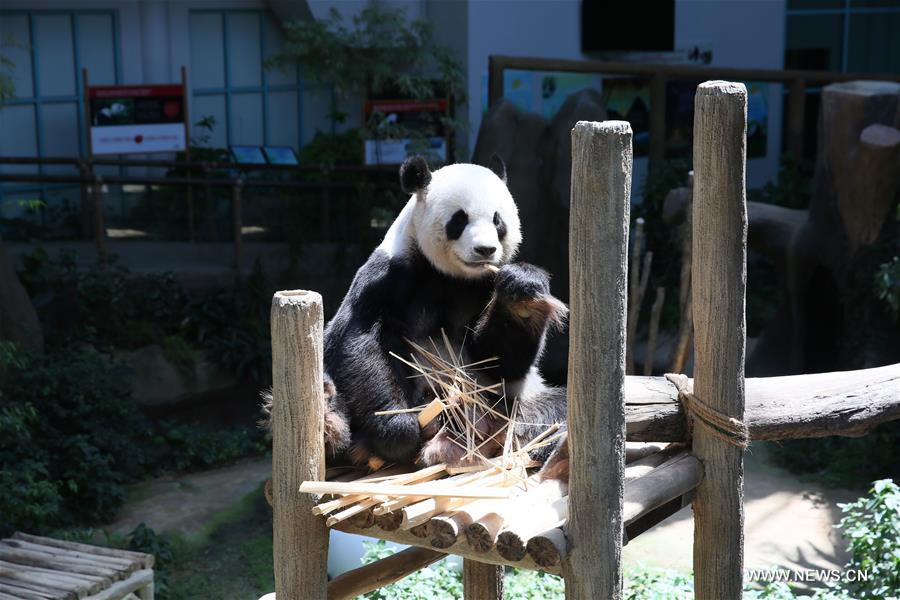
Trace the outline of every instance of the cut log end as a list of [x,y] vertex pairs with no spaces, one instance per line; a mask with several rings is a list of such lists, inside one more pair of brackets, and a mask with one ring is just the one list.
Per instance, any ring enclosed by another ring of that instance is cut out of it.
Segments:
[[382,530],[389,531],[395,531],[400,528],[403,516],[401,511],[395,511],[379,515],[375,517],[375,522]]
[[452,521],[445,519],[432,519],[428,525],[428,535],[431,545],[436,548],[445,549],[453,545],[458,539],[459,531]]
[[468,544],[475,551],[481,553],[485,553],[491,550],[494,545],[495,541],[494,533],[484,524],[480,523],[474,523],[467,528],[465,533]]
[[547,535],[536,536],[531,538],[526,545],[527,554],[532,557],[536,564],[544,568],[556,566],[561,562],[565,545],[565,539],[561,530],[555,530]]
[[497,539],[496,545],[498,553],[507,560],[514,561],[521,561],[527,553],[525,541],[517,534],[511,531],[501,532]]

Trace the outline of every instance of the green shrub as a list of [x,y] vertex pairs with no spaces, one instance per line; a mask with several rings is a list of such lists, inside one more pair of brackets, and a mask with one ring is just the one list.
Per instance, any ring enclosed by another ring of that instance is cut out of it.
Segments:
[[874,482],[869,494],[852,503],[839,505],[845,515],[837,525],[845,539],[849,542],[850,560],[845,569],[865,571],[867,578],[845,584],[847,590],[860,600],[900,597],[900,487],[888,478]]
[[882,424],[864,437],[854,438],[836,436],[821,438],[786,440],[781,442],[768,444],[769,451],[775,463],[794,473],[809,475],[830,486],[861,487],[877,479],[900,476],[900,463],[897,459],[897,450],[900,446],[900,420]]
[[0,472],[19,481],[14,485],[4,485],[0,495],[0,513],[4,529],[16,526],[31,528],[69,525],[81,522],[103,521],[111,518],[124,499],[124,483],[132,472],[142,473],[144,468],[134,443],[144,429],[144,423],[129,398],[128,388],[114,376],[106,361],[90,347],[63,349],[40,358],[24,354],[5,367],[0,411]]
[[114,364],[90,346],[54,349],[41,356],[20,352],[7,343],[0,346],[0,537],[15,529],[39,531],[110,521],[125,499],[125,484],[163,472],[213,466],[243,456],[266,451],[264,432],[251,426],[222,429],[184,425],[168,421],[155,423],[142,415]]

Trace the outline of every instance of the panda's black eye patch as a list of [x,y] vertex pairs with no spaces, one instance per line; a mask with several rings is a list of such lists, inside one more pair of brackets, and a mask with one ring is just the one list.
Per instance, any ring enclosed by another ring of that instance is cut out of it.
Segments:
[[500,218],[499,212],[495,212],[493,219],[493,222],[497,230],[498,234],[498,240],[503,241],[507,233],[507,227],[505,223],[501,217]]
[[447,238],[452,241],[459,239],[468,223],[468,216],[466,212],[460,209],[454,213],[450,220],[447,223],[445,227]]

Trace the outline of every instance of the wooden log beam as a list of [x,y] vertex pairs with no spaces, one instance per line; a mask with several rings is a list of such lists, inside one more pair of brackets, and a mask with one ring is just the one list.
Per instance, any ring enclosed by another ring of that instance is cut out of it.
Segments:
[[[493,548],[484,553],[476,552],[462,536],[455,544],[448,548],[439,551],[449,555],[458,555],[465,559],[470,558],[476,561],[495,565],[510,566],[533,570],[541,570],[553,574],[562,575],[560,566],[543,568],[536,564],[528,555],[521,561],[515,562],[506,560]],[[410,546],[425,547],[431,549],[430,540],[425,537],[418,537],[409,530],[384,531],[379,529],[361,529],[356,527],[351,523],[346,521],[336,525],[334,529],[348,533],[390,541]]]
[[[744,372],[746,337],[745,310],[747,214],[745,189],[747,94],[744,84],[712,80],[697,87],[693,138],[694,180],[692,255],[692,305],[695,345],[695,395],[711,409],[729,417],[744,421]],[[697,489],[694,505],[694,567],[695,597],[699,600],[716,600],[741,597],[743,570],[743,449],[717,437],[707,428],[699,426],[693,430],[692,451],[704,465],[706,474]]]
[[563,565],[567,598],[601,598],[616,600],[622,597],[623,581],[621,560],[623,475],[625,464],[625,431],[624,400],[628,240],[632,160],[632,131],[627,121],[581,122],[572,130],[572,159],[569,256],[571,309],[568,381],[568,432],[570,448],[569,515],[567,536],[573,548]]
[[[745,380],[746,407],[745,418],[752,440],[759,441],[836,436],[858,437],[865,435],[882,423],[900,419],[900,363],[881,367],[850,371],[777,377],[749,378]],[[626,422],[628,439],[638,441],[685,441],[684,413],[679,406],[676,389],[662,377],[626,377]]]
[[298,493],[302,481],[325,479],[324,428],[325,404],[323,390],[323,309],[321,295],[305,291],[285,291],[274,294],[271,313],[273,370],[273,407],[272,422],[273,444],[273,551],[276,591],[279,600],[324,599],[327,595],[327,561],[329,536],[324,519],[311,513],[317,501],[313,495]]
[[328,600],[340,600],[356,597],[391,584],[405,577],[446,557],[445,554],[425,548],[411,547],[404,550],[340,575],[328,583]]

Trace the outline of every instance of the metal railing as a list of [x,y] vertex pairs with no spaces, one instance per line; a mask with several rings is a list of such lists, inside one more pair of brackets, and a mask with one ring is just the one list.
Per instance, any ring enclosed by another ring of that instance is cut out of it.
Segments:
[[[189,240],[195,241],[193,190],[196,186],[204,190],[208,199],[213,188],[231,188],[231,214],[235,269],[240,269],[243,256],[243,189],[248,188],[282,188],[310,191],[319,191],[322,195],[322,223],[329,223],[331,191],[336,190],[352,190],[358,188],[358,183],[346,181],[308,181],[260,179],[247,176],[254,172],[317,175],[327,178],[333,174],[380,175],[396,172],[393,166],[239,164],[238,163],[144,159],[129,159],[61,157],[0,157],[0,165],[13,165],[70,166],[78,170],[78,174],[14,173],[0,172],[0,184],[18,182],[65,185],[78,185],[81,189],[83,209],[88,207],[91,217],[89,230],[84,233],[94,240],[98,253],[106,253],[106,228],[103,207],[103,188],[105,184],[184,187],[186,191],[186,204]],[[177,169],[187,174],[183,176],[121,175],[105,175],[95,172],[102,166]]]

